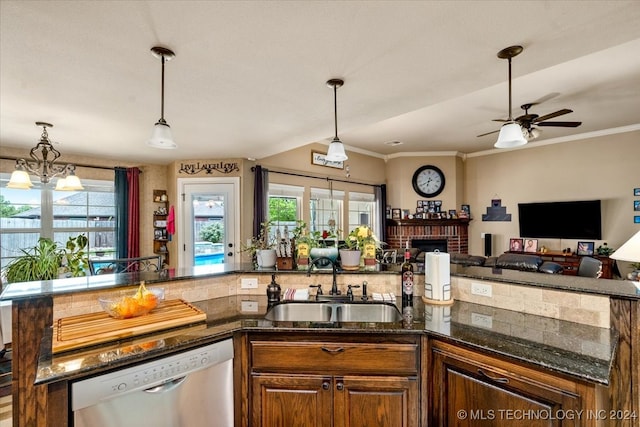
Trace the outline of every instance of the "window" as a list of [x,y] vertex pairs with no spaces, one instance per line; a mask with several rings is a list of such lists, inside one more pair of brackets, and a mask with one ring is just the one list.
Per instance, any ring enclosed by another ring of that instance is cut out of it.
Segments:
[[290,234],[296,226],[296,221],[302,218],[302,202],[304,191],[304,187],[279,184],[269,184],[268,212],[268,217],[273,223],[271,231],[274,238],[278,232],[284,237],[285,226]]
[[[344,192],[333,190],[333,198],[331,198],[330,191],[326,189],[311,188],[310,211],[310,221],[309,228],[311,232],[318,231],[339,232],[342,228],[342,216],[343,208]],[[339,239],[343,236],[337,236]]]
[[88,251],[90,258],[101,257],[112,258],[115,250],[115,202],[113,181],[102,181],[83,179],[84,190],[75,192],[55,191],[38,183],[30,190],[20,190],[5,188],[10,174],[0,174],[0,228],[2,232],[0,238],[0,255],[1,267],[4,268],[13,258],[22,254],[21,248],[30,248],[36,245],[39,237],[49,237],[63,246],[69,237],[84,233],[88,237],[89,243]]
[[375,225],[376,219],[374,215],[376,211],[376,202],[373,194],[350,192],[349,195],[349,221],[348,230],[352,230],[360,225],[365,225],[374,230],[376,229]]

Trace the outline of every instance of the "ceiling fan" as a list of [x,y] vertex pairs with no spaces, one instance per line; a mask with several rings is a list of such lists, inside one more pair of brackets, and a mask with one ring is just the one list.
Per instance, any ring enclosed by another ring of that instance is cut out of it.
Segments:
[[[568,121],[560,121],[548,122],[547,120],[573,112],[571,109],[563,109],[541,116],[534,114],[529,114],[528,109],[538,103],[526,103],[521,106],[525,113],[517,118],[512,118],[511,89],[511,59],[521,53],[523,49],[521,46],[510,46],[498,52],[497,56],[502,59],[508,59],[509,75],[509,114],[508,119],[493,119],[496,121],[505,123],[501,129],[478,135],[477,138],[498,132],[501,132],[495,147],[501,148],[512,147],[525,144],[528,140],[537,138],[541,132],[536,126],[575,127],[580,126],[582,122]],[[520,137],[518,141],[518,135],[512,135],[513,139],[504,142],[503,133],[508,132],[510,126],[512,129],[514,124],[518,124],[525,140]]]

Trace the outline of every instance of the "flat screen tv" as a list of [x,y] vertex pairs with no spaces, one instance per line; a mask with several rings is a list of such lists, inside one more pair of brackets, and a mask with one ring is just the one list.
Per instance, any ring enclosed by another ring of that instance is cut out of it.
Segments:
[[535,203],[518,203],[519,219],[520,237],[544,238],[585,239],[601,240],[601,200],[591,200],[589,201],[549,202]]

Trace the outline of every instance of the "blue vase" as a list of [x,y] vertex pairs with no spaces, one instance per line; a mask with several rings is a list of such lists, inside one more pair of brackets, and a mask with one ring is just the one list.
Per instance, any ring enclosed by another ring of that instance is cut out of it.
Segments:
[[[337,259],[338,255],[338,248],[334,247],[318,248],[317,247],[310,250],[310,257],[312,262],[316,259],[321,257],[325,257],[329,259],[335,263]],[[319,268],[331,268],[330,262],[326,260],[320,260],[315,265]]]

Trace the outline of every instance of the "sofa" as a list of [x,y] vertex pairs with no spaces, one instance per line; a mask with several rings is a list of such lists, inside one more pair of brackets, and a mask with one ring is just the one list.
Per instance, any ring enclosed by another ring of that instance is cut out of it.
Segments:
[[449,256],[451,264],[457,264],[465,266],[482,266],[494,268],[510,269],[522,271],[547,273],[548,274],[561,274],[563,271],[563,266],[555,262],[543,261],[539,255],[523,254],[505,253],[495,257],[487,257],[465,254],[453,253]]

